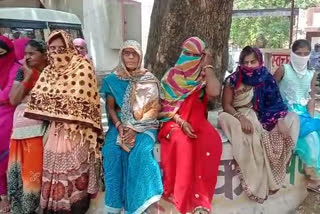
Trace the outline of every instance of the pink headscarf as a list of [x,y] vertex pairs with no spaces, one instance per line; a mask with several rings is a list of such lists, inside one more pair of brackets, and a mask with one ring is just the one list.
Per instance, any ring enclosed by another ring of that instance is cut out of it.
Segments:
[[9,74],[11,70],[12,66],[13,67],[16,60],[14,46],[10,39],[4,36],[1,36],[0,34],[0,41],[6,45],[9,50],[8,51],[5,55],[1,56],[0,57],[0,89],[4,89],[8,80]]
[[25,48],[26,44],[31,40],[27,38],[20,38],[22,39],[17,39],[13,41],[13,43],[15,51],[16,59],[20,62],[18,63],[23,64],[23,61],[25,53]]
[[78,54],[82,55],[83,56],[87,59],[89,59],[87,47],[86,41],[84,39],[80,38],[77,38],[73,40],[74,47],[75,46],[80,46],[84,48],[85,49],[79,50],[81,51],[77,50]]

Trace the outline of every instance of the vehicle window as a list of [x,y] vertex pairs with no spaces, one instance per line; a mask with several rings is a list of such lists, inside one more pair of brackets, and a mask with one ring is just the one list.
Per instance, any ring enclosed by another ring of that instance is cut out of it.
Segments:
[[64,28],[54,27],[50,27],[50,29],[51,31],[56,30],[63,30],[69,32],[72,36],[73,39],[80,38],[82,38],[83,37],[80,29]]
[[43,29],[22,28],[12,28],[0,27],[0,34],[4,35],[10,38],[11,39],[27,38],[40,40],[44,40],[44,34]]

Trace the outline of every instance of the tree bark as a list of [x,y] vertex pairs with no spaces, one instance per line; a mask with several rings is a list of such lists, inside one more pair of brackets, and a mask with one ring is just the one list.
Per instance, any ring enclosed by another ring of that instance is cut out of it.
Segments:
[[154,4],[152,14],[147,49],[145,57],[145,65],[150,70],[160,79],[167,70],[174,65],[181,51],[181,46],[184,40],[192,36],[197,36],[206,42],[207,46],[212,50],[213,56],[213,62],[214,70],[218,78],[222,81],[228,64],[228,42],[232,18],[232,12],[233,0],[154,0]]

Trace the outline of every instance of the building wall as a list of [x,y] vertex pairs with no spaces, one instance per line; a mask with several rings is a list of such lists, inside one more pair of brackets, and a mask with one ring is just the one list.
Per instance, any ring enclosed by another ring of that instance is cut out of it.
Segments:
[[85,37],[88,42],[88,47],[89,49],[99,75],[102,75],[113,69],[118,63],[118,53],[119,49],[122,44],[123,40],[123,32],[121,1],[115,1],[95,0],[94,2],[91,0],[84,0],[83,5],[85,9],[83,14],[84,20],[84,31]]
[[79,19],[83,22],[83,0],[41,0],[41,1],[45,7],[45,8],[50,9],[73,13],[77,15]]
[[39,0],[1,0],[0,3],[0,8],[3,7],[40,7],[40,3]]

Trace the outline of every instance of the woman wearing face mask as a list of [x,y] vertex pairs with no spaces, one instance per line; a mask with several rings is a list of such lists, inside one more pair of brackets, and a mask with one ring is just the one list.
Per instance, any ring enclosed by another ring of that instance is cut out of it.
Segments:
[[12,106],[9,101],[9,93],[11,89],[17,72],[20,66],[15,55],[14,46],[12,42],[6,37],[0,35],[0,131],[0,194],[0,212],[6,212],[10,211],[10,205],[7,196],[7,174],[6,176],[9,154],[9,145],[12,128],[13,121],[13,117],[15,106]]
[[263,203],[268,197],[268,195],[277,192],[281,187],[286,175],[286,169],[287,165],[290,160],[293,149],[298,136],[299,124],[297,114],[288,112],[287,107],[282,99],[276,82],[273,77],[263,65],[262,53],[258,49],[247,46],[241,52],[237,71],[227,78],[224,86],[222,102],[224,112],[219,115],[219,124],[230,141],[232,145],[234,158],[237,163],[237,171],[242,187],[248,198],[259,203]]
[[164,122],[160,129],[158,138],[161,145],[161,165],[163,170],[164,196],[173,202],[175,206],[180,213],[206,214],[211,212],[211,205],[217,179],[222,147],[221,138],[217,132],[207,119],[207,108],[208,100],[218,96],[220,92],[220,84],[213,72],[212,59],[210,52],[206,49],[206,45],[204,41],[197,37],[189,37],[182,45],[182,51],[175,65],[167,71],[161,81],[163,95],[161,98],[162,109],[159,116]]
[[48,42],[48,50],[49,64],[42,72],[36,84],[30,92],[30,96],[24,116],[33,119],[49,120],[50,124],[47,141],[44,146],[43,169],[42,183],[40,201],[40,208],[43,213],[65,213],[84,214],[88,209],[90,201],[90,197],[98,192],[98,181],[95,167],[99,160],[99,150],[97,141],[99,133],[101,133],[101,121],[100,100],[97,87],[96,77],[94,73],[92,65],[77,54],[72,42],[71,35],[63,31],[54,31],[49,35]]
[[277,70],[274,75],[276,80],[278,81],[281,94],[288,107],[290,112],[295,112],[299,115],[300,123],[300,130],[298,142],[295,151],[303,162],[305,166],[305,172],[309,179],[309,182],[307,188],[320,194],[320,122],[319,115],[316,115],[315,110],[315,90],[317,78],[317,73],[308,69],[308,62],[310,57],[311,47],[310,43],[306,40],[296,40],[292,46],[290,58],[290,63],[284,65]]
[[47,56],[45,43],[41,41],[30,40],[25,47],[25,61],[23,67],[18,72],[13,86],[10,93],[10,104],[17,107],[14,114],[13,131],[11,136],[8,174],[8,190],[12,213],[34,213],[39,205],[42,174],[43,148],[43,136],[46,129],[46,124],[42,121],[25,118],[23,115],[26,105],[25,104],[29,93],[38,79],[40,73],[47,65]]
[[157,79],[149,72],[141,66],[143,57],[141,47],[136,41],[128,40],[123,45],[119,53],[119,64],[111,74],[104,78],[100,92],[106,97],[106,106],[109,117],[109,129],[106,135],[105,144],[102,151],[104,159],[105,182],[107,191],[105,197],[106,213],[111,214],[119,214],[123,209],[128,213],[144,213],[150,205],[160,200],[163,191],[159,166],[153,155],[153,149],[156,141],[159,124],[157,118],[160,107],[159,96],[159,84]]

